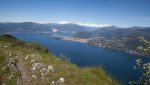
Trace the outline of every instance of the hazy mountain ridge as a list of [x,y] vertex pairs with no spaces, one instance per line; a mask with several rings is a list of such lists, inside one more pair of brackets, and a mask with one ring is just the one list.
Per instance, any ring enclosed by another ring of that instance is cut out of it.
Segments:
[[135,27],[137,28],[133,27],[127,28],[123,28],[112,26],[110,27],[104,27],[102,28],[91,32],[91,34],[94,34],[99,36],[108,37],[114,37],[118,38],[127,37],[130,35],[135,34],[137,34],[145,36],[150,36],[150,34],[147,33],[150,32],[150,27]]
[[[150,27],[135,27],[123,28],[112,26],[108,26],[110,27],[103,27],[98,29],[91,32],[86,32],[85,35],[90,34],[88,35],[95,36],[103,37],[110,38],[114,37],[117,38],[128,38],[132,37],[143,36],[149,39],[150,39]],[[81,38],[80,37],[80,35],[78,35],[82,33],[79,33],[74,36]],[[82,35],[83,36],[84,36],[83,32]],[[90,36],[89,38],[91,38]]]
[[113,26],[109,27],[104,27],[100,29],[90,32],[83,32],[79,33],[74,36],[76,38],[80,38],[89,39],[89,40],[88,44],[99,47],[110,48],[116,50],[135,53],[138,54],[137,52],[137,50],[138,52],[137,47],[140,46],[140,42],[139,37],[142,36],[146,38],[148,40],[150,40],[150,27],[136,27],[138,26],[134,27],[126,28],[121,28]]
[[[108,48],[116,46],[115,47],[126,49],[126,48],[131,49],[135,49],[139,44],[139,42],[138,37],[141,36],[145,37],[148,40],[150,40],[150,27],[145,27],[135,26],[126,28],[113,26],[98,27],[94,27],[82,26],[77,24],[71,23],[66,24],[52,23],[47,23],[43,24],[31,22],[11,23],[13,22],[10,23],[0,23],[0,34],[15,32],[30,32],[32,33],[37,32],[49,33],[53,34],[57,36],[58,35],[67,35],[72,36],[76,38],[90,39],[93,38],[93,40],[94,41],[90,41],[90,45],[91,43],[92,42],[92,45],[99,45],[102,41],[106,43],[105,44],[109,42],[110,43],[103,47],[108,47]],[[119,42],[119,47],[118,45]],[[103,38],[105,39],[102,39]]]
[[[51,23],[47,23],[43,24],[31,22],[20,22],[22,23],[14,22],[7,22],[9,23],[5,22],[7,23],[0,23],[0,33],[15,32],[53,32],[53,29],[55,29],[58,31],[56,32],[70,33],[75,34],[81,32],[85,32],[81,34],[84,35],[84,33],[90,35],[95,35],[105,37],[114,37],[118,38],[123,37],[127,37],[133,34],[137,34],[145,36],[148,36],[149,38],[150,34],[149,33],[150,27],[143,27],[137,26],[126,28],[113,26],[99,27],[94,27],[82,26],[77,24],[71,23],[65,24]],[[79,34],[76,35],[79,36]]]
[[57,29],[59,33],[60,32],[72,33],[75,32],[73,33],[81,32],[83,31],[88,32],[88,28],[87,30],[85,27],[74,24],[60,24],[52,23],[42,24],[31,22],[23,22],[21,23],[0,23],[0,31],[1,29],[0,33],[15,32],[52,32],[52,29]]

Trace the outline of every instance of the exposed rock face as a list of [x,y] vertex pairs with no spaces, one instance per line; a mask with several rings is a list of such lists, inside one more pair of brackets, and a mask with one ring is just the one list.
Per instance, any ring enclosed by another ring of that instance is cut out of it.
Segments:
[[40,69],[46,67],[46,65],[41,63],[36,63],[36,62],[32,64],[32,67],[34,67],[38,69]]
[[47,68],[48,73],[49,71],[54,72],[54,67],[51,65],[50,64]]
[[54,72],[54,67],[52,65],[48,65],[46,69],[46,65],[42,63],[36,62],[35,61],[32,65],[31,71],[35,71],[39,70],[39,71],[41,75],[41,76],[43,80],[45,76],[50,72]]
[[46,74],[47,69],[45,68],[43,68],[39,71],[42,73]]
[[57,81],[53,81],[52,80],[51,85],[63,85],[65,81],[66,80],[62,77],[60,77]]
[[6,66],[10,68],[16,68],[16,63],[15,59],[11,58],[10,58]]

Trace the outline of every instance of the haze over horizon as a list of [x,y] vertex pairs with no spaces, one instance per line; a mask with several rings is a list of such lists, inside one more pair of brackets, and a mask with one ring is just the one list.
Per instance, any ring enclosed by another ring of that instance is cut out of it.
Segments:
[[77,23],[81,25],[88,26],[109,26],[113,25],[121,27],[139,26],[143,26],[146,27],[150,26],[149,21],[150,23],[150,10],[149,12],[150,5],[150,1],[148,0],[0,0],[0,22],[31,22],[44,23],[42,22],[49,23],[61,23],[59,24],[68,23]]

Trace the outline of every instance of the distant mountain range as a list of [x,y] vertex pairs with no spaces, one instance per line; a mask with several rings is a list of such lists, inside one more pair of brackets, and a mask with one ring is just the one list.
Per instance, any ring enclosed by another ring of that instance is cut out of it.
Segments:
[[62,33],[60,32],[74,34],[80,32],[87,32],[91,31],[90,26],[89,28],[87,27],[82,26],[75,24],[62,24],[52,23],[42,24],[31,22],[24,22],[20,23],[0,23],[0,33],[15,32],[53,32],[53,29],[57,29],[57,33],[58,32]]
[[113,37],[118,38],[123,38],[127,37],[125,38],[132,37],[134,38],[138,36],[143,36],[149,39],[150,39],[150,27],[139,27],[135,26],[137,27],[124,28],[112,26],[107,26],[109,27],[102,27],[96,30],[89,32],[82,32],[75,35],[75,36],[81,38],[79,37],[84,38],[84,37],[87,38],[91,38],[93,34],[94,37],[94,35],[97,36],[111,38]]
[[[123,28],[114,26],[100,27],[93,27],[83,26],[76,24],[71,23],[65,24],[51,23],[43,24],[31,22],[23,22],[19,23],[0,23],[0,33],[3,34],[1,33],[14,32],[56,32],[61,33],[72,34],[76,36],[76,37],[83,38],[91,38],[93,36],[98,36],[111,38],[112,37],[120,38],[129,37],[134,37],[132,38],[139,36],[143,36],[149,39],[150,37],[150,27],[142,27],[136,26],[127,28]],[[53,31],[54,30],[56,31]]]
[[141,36],[143,36],[145,39],[150,40],[150,27],[142,27],[136,26],[128,28],[123,28],[112,26],[108,26],[110,27],[103,27],[99,29],[89,32],[82,32],[78,33],[73,37],[78,38],[91,39],[90,41],[89,39],[89,44],[92,45],[100,47],[109,48],[117,50],[129,52],[127,51],[132,50],[137,51],[137,47],[141,45],[139,38]]
[[108,47],[115,47],[123,49],[136,49],[136,47],[140,45],[138,37],[141,36],[145,37],[145,39],[150,40],[150,27],[142,27],[138,26],[130,27],[126,28],[113,26],[97,27],[84,26],[82,25],[71,23],[64,24],[54,23],[49,23],[43,24],[31,22],[12,23],[8,22],[10,23],[0,23],[0,34],[16,32],[22,32],[45,33],[49,33],[64,36],[64,35],[71,36],[76,37],[74,38],[92,39],[94,39],[90,41],[90,44],[98,46]]
[[134,35],[149,37],[150,39],[150,27],[135,27],[125,28],[121,28],[113,26],[109,27],[104,27],[100,29],[96,30],[90,33],[100,36],[107,37],[114,37],[118,38],[129,37],[133,37],[133,35],[136,36]]

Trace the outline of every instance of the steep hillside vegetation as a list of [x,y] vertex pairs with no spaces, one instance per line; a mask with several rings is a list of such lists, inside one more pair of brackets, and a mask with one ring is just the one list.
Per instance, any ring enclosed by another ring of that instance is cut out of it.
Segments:
[[5,34],[5,35],[0,36],[0,84],[3,85],[119,85],[119,83],[106,74],[105,73],[101,68],[91,68],[87,67],[85,68],[81,68],[75,65],[61,59],[48,52],[49,51],[45,48],[43,48],[36,44],[26,43],[17,39],[12,36],[8,35]]

